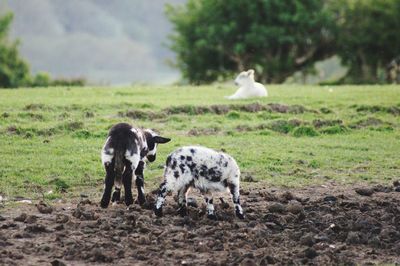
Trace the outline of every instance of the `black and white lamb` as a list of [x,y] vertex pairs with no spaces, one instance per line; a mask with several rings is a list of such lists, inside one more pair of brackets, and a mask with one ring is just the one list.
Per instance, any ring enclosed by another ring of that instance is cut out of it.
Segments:
[[235,213],[238,218],[243,219],[244,216],[240,201],[239,187],[240,183],[240,170],[236,162],[230,155],[204,147],[198,146],[188,146],[177,149],[167,157],[164,173],[164,180],[159,188],[158,195],[154,208],[154,213],[158,216],[162,216],[162,207],[165,201],[166,194],[171,191],[176,191],[178,194],[178,204],[179,206],[178,213],[183,216],[187,215],[186,202],[187,193],[190,187],[197,188],[203,194],[206,204],[207,216],[211,219],[216,219],[213,202],[212,191],[223,191],[229,189],[235,206]]
[[[143,173],[145,165],[145,159],[152,163],[156,158],[157,144],[166,143],[171,140],[160,136],[150,129],[145,129],[135,128],[126,123],[120,123],[113,126],[110,130],[106,141],[101,153],[102,164],[104,165],[106,173],[104,191],[100,205],[104,208],[108,207],[110,199],[114,202],[120,201],[121,181],[124,187],[125,195],[124,201],[127,206],[133,204],[133,198],[131,189],[133,176],[135,179],[138,192],[137,201],[141,206],[145,202],[144,189],[144,177]],[[111,194],[114,183],[115,189],[111,199]]]

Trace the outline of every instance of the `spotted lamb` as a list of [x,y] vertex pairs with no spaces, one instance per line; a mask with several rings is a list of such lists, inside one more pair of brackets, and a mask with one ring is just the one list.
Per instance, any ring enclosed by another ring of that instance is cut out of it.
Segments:
[[160,186],[156,203],[154,207],[154,211],[157,216],[162,216],[162,207],[165,201],[165,198],[169,191],[174,191],[178,192],[178,204],[179,206],[178,213],[183,216],[187,215],[186,204],[186,196],[190,187],[197,188],[203,194],[205,199],[208,219],[216,219],[213,203],[212,191],[223,191],[228,189],[231,192],[237,218],[243,219],[244,216],[239,197],[240,170],[235,160],[227,154],[204,147],[198,146],[188,146],[177,149],[167,157],[164,173],[164,180]]
[[[153,131],[149,129],[145,129],[135,128],[128,124],[124,123],[120,123],[113,126],[110,130],[101,154],[102,162],[106,170],[105,185],[104,192],[100,204],[102,208],[107,208],[111,199],[113,203],[120,201],[121,180],[124,186],[125,196],[124,200],[127,206],[133,204],[133,199],[131,190],[132,182],[132,177],[135,177],[136,184],[138,192],[137,202],[142,205],[145,201],[144,190],[144,177],[143,173],[145,165],[145,159],[152,163],[156,158],[157,144],[166,143],[171,139],[159,136]],[[111,198],[112,189],[115,181],[115,190]]]

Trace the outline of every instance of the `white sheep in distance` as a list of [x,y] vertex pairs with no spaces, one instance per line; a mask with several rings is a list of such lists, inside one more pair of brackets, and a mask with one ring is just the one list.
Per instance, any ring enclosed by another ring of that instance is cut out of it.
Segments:
[[165,201],[165,198],[169,191],[174,191],[178,192],[178,203],[179,207],[178,212],[182,217],[187,215],[186,205],[187,199],[186,200],[187,193],[190,187],[197,188],[204,196],[207,207],[207,216],[211,219],[216,219],[213,202],[212,191],[224,191],[229,190],[232,195],[232,199],[235,206],[235,213],[238,218],[243,219],[244,216],[239,197],[240,197],[239,189],[240,181],[240,170],[236,162],[230,155],[200,146],[186,146],[178,149],[171,153],[167,158],[164,173],[164,180],[159,188],[158,195],[154,209],[154,213],[158,216],[162,216],[162,207]]
[[267,97],[268,93],[264,85],[255,81],[254,78],[254,71],[255,70],[251,69],[250,70],[241,72],[236,78],[235,80],[235,84],[241,87],[232,95],[228,96],[225,96],[225,98],[230,99],[242,99],[254,97]]

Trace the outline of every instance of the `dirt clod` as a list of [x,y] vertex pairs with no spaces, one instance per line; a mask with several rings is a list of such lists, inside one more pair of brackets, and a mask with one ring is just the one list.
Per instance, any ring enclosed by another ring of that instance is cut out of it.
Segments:
[[20,215],[14,218],[14,221],[23,222],[26,220],[27,216],[27,214],[25,213],[21,213]]
[[324,201],[327,202],[336,202],[337,201],[337,197],[330,195],[325,197],[324,196]]
[[308,248],[304,250],[304,253],[305,257],[310,258],[308,259],[313,259],[318,256],[318,255],[317,251],[313,248]]
[[377,185],[372,188],[374,191],[375,192],[379,192],[388,193],[394,190],[393,189],[393,188],[389,186],[379,185]]
[[67,266],[67,263],[65,261],[58,259],[54,260],[51,262],[51,264],[53,266]]
[[40,213],[47,214],[51,213],[53,212],[53,208],[44,202],[42,201],[41,201],[37,204],[36,205],[37,209]]
[[282,213],[286,211],[286,209],[285,205],[284,205],[280,203],[274,203],[269,206],[268,210],[273,213]]
[[374,189],[370,188],[356,188],[355,190],[359,195],[366,196],[370,196],[375,192]]
[[310,247],[314,245],[315,241],[313,235],[309,233],[300,238],[300,244],[303,245],[310,246]]
[[359,244],[360,242],[360,237],[358,232],[349,232],[346,239],[346,243],[349,244]]
[[55,221],[57,222],[55,223],[63,223],[61,224],[68,222],[69,220],[69,216],[64,214],[57,214],[56,217]]
[[36,215],[28,215],[26,219],[25,218],[25,223],[32,224],[36,223],[36,222],[38,218]]
[[247,174],[243,177],[243,181],[246,182],[257,182],[257,181],[254,176],[251,175],[251,174]]
[[35,225],[30,225],[26,226],[25,230],[28,232],[35,233],[47,232],[48,230],[44,225],[38,224],[33,224]]
[[289,203],[286,208],[288,212],[295,214],[297,214],[303,211],[303,208],[301,204],[295,201],[294,201],[290,203]]

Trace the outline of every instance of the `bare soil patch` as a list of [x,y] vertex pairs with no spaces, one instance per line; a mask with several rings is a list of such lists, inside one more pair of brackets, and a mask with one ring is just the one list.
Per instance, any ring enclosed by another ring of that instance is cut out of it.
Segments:
[[223,201],[214,198],[218,217],[217,221],[208,220],[204,212],[204,206],[200,198],[195,195],[190,201],[189,216],[184,218],[176,215],[177,203],[169,196],[163,218],[156,218],[151,210],[154,194],[148,193],[148,204],[143,208],[136,205],[127,210],[123,205],[112,206],[104,210],[98,206],[97,199],[91,200],[87,199],[49,207],[42,203],[2,209],[0,217],[0,264],[9,265],[42,265],[51,263],[55,265],[96,264],[140,265],[169,264],[211,265],[224,264],[260,265],[271,264],[313,264],[318,265],[341,264],[400,263],[400,185],[397,181],[393,185],[359,186],[351,187],[330,183],[325,185],[294,189],[270,188],[260,183],[247,183],[242,192],[243,207],[247,216],[245,220],[239,220],[234,215],[233,207],[227,195],[223,195]]

